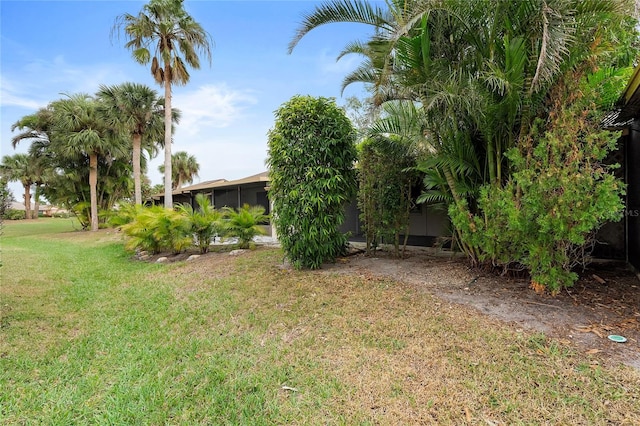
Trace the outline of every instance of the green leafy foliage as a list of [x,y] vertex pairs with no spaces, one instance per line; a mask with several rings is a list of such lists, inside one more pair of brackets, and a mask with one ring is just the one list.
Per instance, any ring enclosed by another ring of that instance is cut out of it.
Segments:
[[270,168],[271,187],[270,194],[274,204],[273,221],[281,244],[288,258],[296,268],[319,268],[323,262],[333,260],[345,250],[346,238],[338,229],[344,220],[344,205],[355,195],[356,183],[354,164],[357,154],[354,146],[355,132],[350,121],[332,99],[296,95],[277,110],[275,127],[269,134],[269,156],[267,162]]
[[217,235],[222,235],[223,230],[222,213],[214,209],[210,202],[209,197],[200,193],[196,195],[197,209],[193,209],[191,205],[187,204],[178,205],[176,209],[188,219],[195,242],[201,253],[207,253],[212,240]]
[[359,146],[359,159],[358,178],[359,182],[358,203],[361,213],[360,217],[364,228],[368,252],[374,251],[380,241],[393,242],[396,254],[400,256],[400,235],[405,234],[405,245],[408,235],[410,212],[413,205],[411,194],[413,185],[418,182],[418,173],[416,169],[416,158],[408,144],[401,140],[382,137],[365,139]]
[[21,210],[11,209],[7,209],[3,217],[8,220],[20,220],[25,219],[25,212]]
[[111,211],[109,216],[107,220],[109,224],[114,227],[119,228],[125,225],[134,221],[139,213],[143,210],[142,206],[131,203],[124,203],[119,205],[117,209]]
[[[7,219],[7,214],[11,212],[10,207],[13,200],[13,195],[11,191],[8,187],[7,181],[3,179],[0,179],[0,235],[2,235],[2,231],[4,224],[5,217]],[[2,266],[2,262],[0,257],[0,267]]]
[[[573,268],[586,263],[593,236],[603,223],[622,219],[624,186],[611,172],[611,168],[603,164],[603,159],[615,146],[615,134],[598,129],[599,117],[593,106],[578,95],[569,95],[570,103],[559,94],[548,121],[537,120],[532,127],[531,144],[507,152],[513,168],[510,180],[504,185],[491,184],[483,186],[478,203],[480,214],[471,215],[465,201],[450,207],[452,220],[466,243],[480,250],[480,258],[506,268],[516,264],[525,266],[531,274],[532,287],[538,291],[548,291],[554,294],[564,287],[572,285],[578,277]],[[567,93],[593,94],[593,89],[584,83],[577,92],[573,83],[564,85]]]
[[240,248],[249,248],[254,237],[265,233],[261,225],[267,222],[269,217],[265,213],[264,207],[245,205],[239,209],[226,208],[222,211],[217,210],[211,205],[208,197],[203,194],[196,194],[196,201],[198,208],[194,209],[189,204],[178,205],[175,210],[166,209],[160,206],[145,207],[131,204],[122,206],[117,213],[110,218],[110,223],[121,228],[127,237],[126,248],[130,250],[143,250],[155,254],[165,251],[171,251],[176,254],[181,252],[194,245],[199,249],[200,253],[207,253],[213,238],[217,236],[237,237]]
[[134,221],[122,226],[122,230],[129,239],[126,244],[126,248],[130,250],[138,249],[148,251],[155,254],[165,251],[171,251],[176,254],[181,252],[187,248],[192,244],[191,225],[185,216],[174,210],[166,209],[160,206],[153,206],[146,208],[141,208]]
[[224,228],[226,236],[238,237],[239,248],[249,248],[254,237],[265,234],[264,229],[259,225],[267,223],[268,217],[263,206],[250,206],[247,203],[238,209],[224,208]]
[[2,221],[5,217],[6,213],[10,210],[11,203],[15,200],[14,199],[12,192],[9,188],[6,180],[0,179],[0,230],[2,225]]

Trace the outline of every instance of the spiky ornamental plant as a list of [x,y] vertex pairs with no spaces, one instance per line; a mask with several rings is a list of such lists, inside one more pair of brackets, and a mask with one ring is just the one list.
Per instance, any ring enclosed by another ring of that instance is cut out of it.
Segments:
[[355,130],[343,111],[331,99],[306,96],[295,96],[277,110],[275,128],[269,132],[269,154],[267,162],[270,168],[271,189],[270,196],[274,206],[273,220],[279,239],[287,257],[296,268],[319,268],[323,262],[333,260],[345,251],[346,237],[338,230],[344,219],[344,205],[354,197],[356,190],[356,173],[354,167],[356,152],[354,144]]
[[207,253],[212,239],[217,235],[221,235],[223,230],[222,213],[214,209],[210,202],[208,197],[204,194],[200,193],[196,195],[197,210],[188,204],[182,204],[177,207],[178,211],[184,215],[188,220],[191,226],[191,231],[194,237],[196,246],[198,247],[201,253]]
[[226,236],[237,237],[239,246],[243,249],[249,248],[254,237],[258,235],[262,235],[266,232],[259,226],[266,223],[268,219],[263,206],[251,206],[244,204],[241,208],[237,209],[227,208],[224,209],[225,224],[224,228]]
[[125,225],[121,228],[125,234],[129,238],[125,246],[129,250],[139,249],[149,251],[155,254],[164,251],[170,251],[175,254],[179,254],[190,246],[193,242],[190,223],[185,216],[174,210],[166,209],[160,206],[154,206],[150,207],[142,207],[135,220]]

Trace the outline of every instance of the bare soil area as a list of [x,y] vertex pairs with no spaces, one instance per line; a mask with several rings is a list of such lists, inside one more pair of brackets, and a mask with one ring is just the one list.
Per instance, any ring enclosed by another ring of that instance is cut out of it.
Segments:
[[[375,256],[355,255],[340,259],[335,265],[326,265],[325,270],[333,272],[382,276],[406,283],[421,291],[429,292],[447,303],[469,306],[488,317],[510,323],[515,329],[538,331],[566,342],[571,342],[579,351],[594,355],[604,363],[623,363],[640,369],[640,281],[637,276],[620,264],[606,263],[593,266],[582,272],[579,280],[574,287],[564,290],[554,297],[535,293],[529,286],[529,281],[526,277],[518,278],[506,277],[470,268],[466,259],[427,249],[412,248],[405,259],[398,259],[383,251],[378,251]],[[608,335],[622,335],[628,340],[624,343],[617,343],[608,339]]]
[[[509,323],[516,330],[538,331],[572,345],[579,351],[596,357],[602,363],[622,363],[640,369],[640,279],[623,265],[614,263],[597,264],[582,272],[579,280],[574,287],[564,290],[554,297],[535,293],[529,286],[529,280],[525,277],[516,278],[503,276],[471,268],[465,258],[447,252],[424,248],[413,247],[407,250],[405,259],[397,259],[389,252],[379,249],[375,256],[367,256],[361,253],[339,259],[335,264],[324,265],[323,270],[330,273],[339,273],[389,278],[409,285],[420,291],[428,292],[447,303],[467,306],[491,319]],[[185,261],[193,252],[167,256],[167,262]],[[624,343],[617,343],[608,339],[608,335],[622,335],[628,340]],[[232,250],[230,247],[217,247],[216,252]],[[160,254],[145,260],[154,262]],[[216,256],[218,253],[209,253],[202,256]],[[204,263],[199,261],[196,267],[201,268]]]

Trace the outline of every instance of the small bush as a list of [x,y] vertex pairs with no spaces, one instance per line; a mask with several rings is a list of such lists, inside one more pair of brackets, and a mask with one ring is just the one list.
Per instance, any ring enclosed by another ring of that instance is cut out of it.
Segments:
[[226,208],[224,211],[225,221],[224,219],[226,236],[237,237],[240,248],[249,248],[252,241],[255,236],[265,234],[264,230],[260,225],[268,222],[268,216],[264,214],[266,210],[261,206],[256,206],[250,207],[247,203],[239,209]]
[[8,220],[18,220],[25,219],[25,211],[21,210],[12,209],[8,209],[5,214],[5,218]]
[[[478,204],[482,214],[472,216],[464,202],[451,206],[449,211],[454,224],[467,244],[480,250],[481,259],[506,268],[513,264],[523,265],[530,271],[532,288],[554,294],[561,289],[572,285],[578,277],[573,268],[587,263],[591,238],[602,224],[608,221],[616,221],[622,219],[624,186],[601,161],[615,146],[615,136],[588,123],[582,110],[572,108],[558,112],[557,121],[542,135],[534,134],[536,143],[530,150],[514,149],[507,154],[513,165],[512,179],[504,185],[483,186]],[[541,129],[545,123],[537,122],[536,127]]]
[[139,249],[156,254],[165,251],[171,251],[176,254],[181,252],[192,245],[191,227],[189,221],[185,216],[174,210],[170,210],[160,206],[142,207],[133,221],[120,227],[128,238],[125,248],[132,250]]
[[212,239],[216,236],[222,236],[224,228],[222,221],[222,213],[214,209],[211,205],[208,197],[203,194],[196,194],[196,202],[198,205],[198,209],[194,209],[188,204],[178,206],[177,208],[180,213],[186,217],[190,225],[195,244],[199,249],[201,253],[205,253],[209,251],[209,247]]

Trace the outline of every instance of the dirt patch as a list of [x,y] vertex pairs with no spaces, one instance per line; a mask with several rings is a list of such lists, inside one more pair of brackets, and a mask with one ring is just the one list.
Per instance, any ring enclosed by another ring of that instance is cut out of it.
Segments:
[[[536,294],[530,287],[528,278],[505,277],[471,268],[464,257],[424,248],[410,248],[405,259],[398,259],[381,249],[372,257],[361,253],[339,259],[336,263],[323,266],[324,272],[388,278],[408,284],[420,291],[425,291],[449,303],[468,306],[492,319],[509,323],[516,330],[538,331],[567,343],[572,343],[579,351],[596,357],[603,363],[622,363],[640,369],[640,279],[621,264],[608,263],[596,265],[583,272],[574,287],[564,290],[554,297]],[[193,261],[185,262],[196,251],[172,255],[163,254],[151,256],[144,261],[155,262],[159,256],[167,256],[167,263],[186,262],[180,269],[181,278],[188,276],[191,283],[182,290],[188,293],[200,289],[199,283],[215,277],[220,278],[228,276],[237,257],[229,254],[231,247],[219,247]],[[608,335],[622,335],[628,340],[624,343],[617,343],[608,339]]]
[[[411,285],[420,291],[426,291],[450,303],[470,306],[483,314],[509,323],[516,329],[537,331],[573,344],[579,351],[597,356],[602,363],[623,363],[640,369],[640,280],[621,264],[605,264],[594,266],[583,272],[575,286],[562,292],[554,297],[537,294],[529,288],[529,281],[525,278],[510,278],[471,269],[465,259],[434,251],[416,248],[409,251],[406,259],[397,259],[383,251],[371,257],[360,254],[341,259],[335,264],[326,266],[325,271],[362,275],[370,274],[391,278]],[[627,338],[627,343],[616,343],[608,339],[608,335],[621,335]]]

